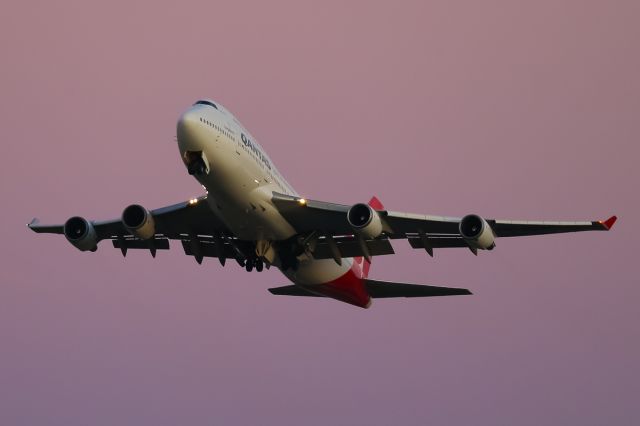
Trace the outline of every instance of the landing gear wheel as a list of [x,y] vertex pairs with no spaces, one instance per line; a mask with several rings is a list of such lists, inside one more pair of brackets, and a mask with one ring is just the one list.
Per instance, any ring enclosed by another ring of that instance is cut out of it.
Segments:
[[191,175],[202,175],[206,174],[206,166],[204,162],[201,158],[198,158],[194,160],[188,165],[188,173]]
[[245,264],[245,268],[247,272],[251,272],[253,270],[254,266],[254,262],[251,260],[247,260]]
[[262,260],[260,259],[259,258],[256,262],[256,266],[255,264],[256,270],[257,272],[261,272],[263,271],[263,267],[264,265]]

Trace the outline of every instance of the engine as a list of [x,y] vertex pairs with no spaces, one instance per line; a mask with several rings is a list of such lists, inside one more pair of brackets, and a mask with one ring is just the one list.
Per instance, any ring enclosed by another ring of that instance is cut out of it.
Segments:
[[471,248],[475,249],[492,250],[495,246],[495,238],[492,230],[489,224],[484,219],[479,216],[471,214],[471,215],[464,216],[460,222],[459,229],[461,235],[467,242]]
[[145,240],[155,237],[155,222],[153,216],[143,207],[136,204],[132,204],[124,209],[122,216],[122,222],[126,230],[138,238]]
[[64,234],[67,240],[78,249],[82,251],[95,251],[97,248],[97,243],[98,241],[96,231],[92,224],[82,217],[76,216],[66,220],[63,228]]
[[382,233],[383,225],[378,213],[367,204],[359,203],[352,206],[347,213],[347,220],[349,224],[354,230],[358,234],[367,239],[377,238]]

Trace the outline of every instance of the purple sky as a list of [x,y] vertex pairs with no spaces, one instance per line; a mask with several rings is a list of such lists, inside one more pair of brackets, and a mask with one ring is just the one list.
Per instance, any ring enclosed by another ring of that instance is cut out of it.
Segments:
[[[3,141],[0,194],[3,201],[0,288],[0,425],[210,425],[214,424],[475,425],[638,425],[640,335],[638,260],[640,97],[640,5],[637,1],[427,2],[312,2],[159,2],[21,2],[8,0],[0,13],[0,123]],[[223,270],[214,259],[199,266],[177,246],[153,259],[145,252],[133,252],[125,259],[105,242],[95,254],[78,252],[61,237],[33,235],[24,226],[34,215],[46,222],[60,222],[77,213],[93,219],[116,218],[133,201],[153,208],[201,194],[199,184],[187,175],[175,145],[175,122],[180,112],[201,96],[221,101],[251,130],[292,185],[306,197],[348,203],[366,201],[375,194],[392,210],[459,216],[469,213],[501,218],[564,220],[602,219],[617,213],[621,219],[612,232],[498,240],[496,250],[475,257],[465,250],[438,250],[434,260],[398,241],[395,256],[374,259],[372,278],[471,288],[474,297],[378,301],[369,311],[327,300],[271,297],[266,288],[288,282],[276,271],[248,274],[232,264]]]

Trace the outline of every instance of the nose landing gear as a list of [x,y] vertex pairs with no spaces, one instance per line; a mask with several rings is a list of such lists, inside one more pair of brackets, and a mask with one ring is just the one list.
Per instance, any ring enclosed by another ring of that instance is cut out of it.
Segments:
[[187,168],[190,175],[203,175],[207,173],[207,168],[204,162],[201,158],[199,158],[189,163],[189,164]]
[[187,151],[184,155],[184,160],[187,167],[188,173],[191,175],[206,175],[209,171],[209,167],[208,162],[205,157],[203,151]]

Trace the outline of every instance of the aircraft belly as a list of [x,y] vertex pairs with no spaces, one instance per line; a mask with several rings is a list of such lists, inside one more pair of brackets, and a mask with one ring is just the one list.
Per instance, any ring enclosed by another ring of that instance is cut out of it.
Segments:
[[295,235],[295,231],[279,213],[271,201],[271,195],[274,188],[261,181],[260,170],[248,158],[244,160],[232,149],[223,150],[212,148],[211,156],[213,159],[210,173],[202,182],[208,191],[208,202],[214,212],[237,237],[244,240],[283,240]]
[[339,278],[351,270],[352,266],[352,259],[342,259],[342,265],[338,265],[333,259],[323,259],[302,261],[295,272],[290,269],[282,272],[293,282],[302,285],[311,285],[326,284]]
[[362,279],[360,267],[351,259],[343,259],[343,265],[338,265],[331,259],[324,259],[320,260],[312,260],[301,264],[296,272],[289,271],[283,272],[289,279],[306,290],[312,293],[342,301],[357,306],[364,308],[370,308],[372,300],[365,287]]

